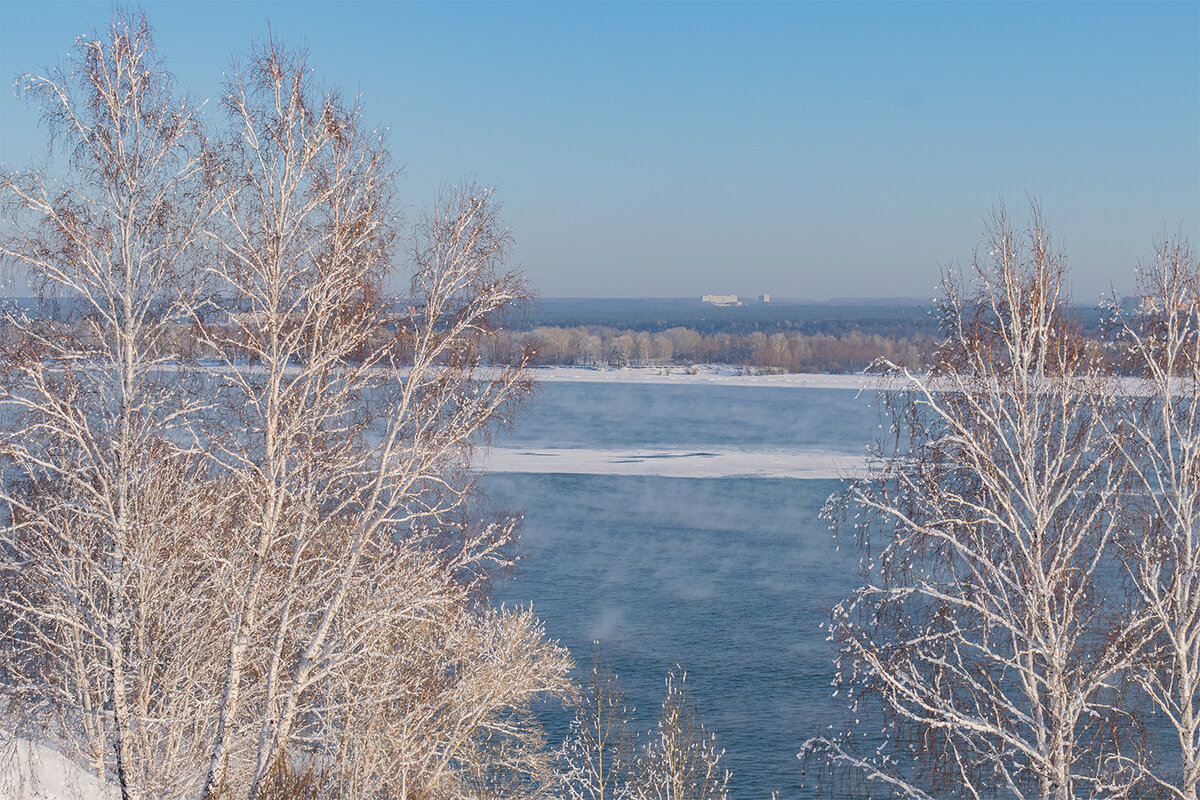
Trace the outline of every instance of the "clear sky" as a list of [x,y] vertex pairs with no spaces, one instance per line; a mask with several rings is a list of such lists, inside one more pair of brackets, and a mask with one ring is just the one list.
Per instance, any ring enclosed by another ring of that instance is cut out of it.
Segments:
[[[392,154],[406,169],[400,193],[412,211],[428,203],[442,184],[468,177],[496,186],[517,243],[515,255],[543,296],[685,296],[711,292],[803,297],[929,295],[943,263],[969,260],[988,210],[1003,196],[1012,215],[1023,218],[1027,197],[1037,198],[1070,258],[1077,300],[1090,302],[1111,284],[1128,291],[1133,266],[1161,233],[1181,231],[1200,245],[1200,2],[1183,2],[605,3],[149,2],[145,6],[170,67],[198,98],[215,96],[230,58],[270,25],[279,38],[306,45],[325,82],[362,95],[370,122],[390,126]],[[107,22],[108,3],[0,1],[0,77],[58,62],[76,35]],[[0,157],[9,167],[26,165],[45,148],[33,111],[6,91],[0,99]]]

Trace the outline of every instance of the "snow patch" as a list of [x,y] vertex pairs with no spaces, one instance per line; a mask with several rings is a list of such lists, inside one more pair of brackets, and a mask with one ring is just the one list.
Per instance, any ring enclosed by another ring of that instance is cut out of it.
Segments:
[[106,800],[115,797],[96,776],[80,768],[54,749],[22,739],[6,743],[0,750],[0,800]]

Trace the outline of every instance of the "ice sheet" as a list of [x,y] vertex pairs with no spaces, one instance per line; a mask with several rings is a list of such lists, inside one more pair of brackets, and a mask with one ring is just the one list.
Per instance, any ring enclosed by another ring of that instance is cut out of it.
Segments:
[[695,478],[734,477],[799,478],[803,479],[856,477],[865,474],[867,465],[866,457],[812,450],[747,451],[743,450],[582,449],[535,449],[498,447],[480,455],[476,465],[481,470],[491,472],[598,474],[609,475],[646,475]]

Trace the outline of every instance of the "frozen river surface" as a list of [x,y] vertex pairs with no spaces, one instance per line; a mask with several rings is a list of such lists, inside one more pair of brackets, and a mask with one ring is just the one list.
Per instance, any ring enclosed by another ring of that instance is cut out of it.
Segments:
[[[496,440],[501,455],[483,484],[496,504],[525,510],[523,573],[500,588],[497,599],[510,604],[532,602],[553,638],[561,640],[586,666],[594,641],[620,677],[640,731],[653,727],[666,671],[679,662],[686,670],[706,722],[724,746],[735,799],[806,796],[795,753],[803,740],[833,721],[830,653],[821,628],[828,607],[853,587],[857,557],[852,548],[838,548],[819,512],[825,500],[861,460],[865,444],[876,434],[878,421],[869,396],[847,389],[746,386],[547,382],[512,432]],[[564,733],[567,715],[551,707],[545,717],[555,739]]]

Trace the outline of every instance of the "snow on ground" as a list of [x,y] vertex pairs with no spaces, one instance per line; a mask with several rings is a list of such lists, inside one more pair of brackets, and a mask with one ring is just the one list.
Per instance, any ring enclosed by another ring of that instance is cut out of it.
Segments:
[[856,477],[865,474],[867,465],[866,457],[812,450],[785,450],[761,451],[707,449],[703,450],[619,449],[567,449],[498,447],[480,455],[477,468],[490,472],[599,474],[606,475],[646,475],[693,478],[738,477],[793,478],[833,478]]
[[794,373],[765,375],[753,373],[745,368],[723,365],[699,365],[695,367],[649,367],[597,368],[562,366],[535,368],[530,371],[536,380],[547,382],[607,382],[685,385],[762,386],[769,387],[871,390],[878,386],[879,376],[859,374],[816,374]]
[[77,767],[55,750],[23,739],[0,746],[0,800],[107,800],[115,795],[106,792],[103,784],[93,775]]

